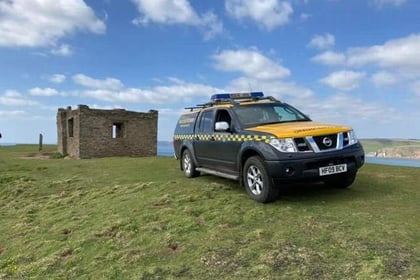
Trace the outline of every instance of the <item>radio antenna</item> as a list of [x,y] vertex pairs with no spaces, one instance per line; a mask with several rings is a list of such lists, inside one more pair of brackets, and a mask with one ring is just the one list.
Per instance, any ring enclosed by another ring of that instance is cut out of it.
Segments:
[[247,79],[248,86],[249,88],[249,92],[253,92],[253,90],[250,82],[248,78]]

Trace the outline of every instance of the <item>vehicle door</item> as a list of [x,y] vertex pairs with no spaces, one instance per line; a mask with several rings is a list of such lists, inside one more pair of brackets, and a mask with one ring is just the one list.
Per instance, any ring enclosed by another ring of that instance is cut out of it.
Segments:
[[232,172],[236,172],[236,164],[238,152],[242,141],[237,136],[234,130],[233,119],[229,109],[220,108],[215,111],[214,140],[212,147],[214,151],[211,159],[213,165],[218,167],[223,171]]
[[[200,166],[202,166],[222,171],[231,173],[236,170],[236,157],[241,143],[235,136],[232,130],[233,124],[232,117],[228,110],[223,108],[206,110],[200,117],[196,132],[195,149],[197,160]],[[221,129],[216,129],[216,123],[223,124],[225,127]]]
[[199,117],[198,122],[195,128],[195,138],[193,143],[194,147],[195,155],[197,160],[198,166],[203,167],[207,167],[211,166],[211,159],[213,151],[212,148],[212,144],[214,141],[213,131],[214,123],[214,109],[207,109],[202,111]]

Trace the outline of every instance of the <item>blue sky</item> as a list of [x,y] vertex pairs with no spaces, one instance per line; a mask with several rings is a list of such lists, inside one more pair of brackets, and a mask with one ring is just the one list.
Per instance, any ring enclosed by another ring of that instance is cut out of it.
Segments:
[[208,101],[211,94],[219,92],[262,91],[297,107],[318,121],[347,124],[352,126],[360,138],[420,138],[420,2],[413,0],[288,0],[206,0],[1,0],[0,5],[0,132],[4,135],[0,142],[37,143],[39,133],[43,134],[45,143],[56,143],[56,109],[84,104],[94,108],[122,108],[135,111],[146,111],[154,109],[159,111],[159,140],[170,140],[177,118],[185,107]]

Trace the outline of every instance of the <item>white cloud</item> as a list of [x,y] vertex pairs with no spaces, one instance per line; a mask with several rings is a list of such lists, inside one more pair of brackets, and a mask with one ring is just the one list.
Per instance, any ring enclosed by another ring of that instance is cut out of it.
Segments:
[[72,47],[66,44],[61,44],[61,45],[52,49],[51,52],[54,55],[67,57],[72,55],[73,54],[73,50]]
[[44,88],[36,87],[31,89],[30,88],[29,93],[30,95],[35,96],[49,97],[58,95],[59,93],[56,89],[50,88]]
[[311,19],[311,15],[306,13],[302,13],[300,16],[301,21],[305,21],[309,19],[310,17]]
[[335,38],[332,34],[328,33],[327,33],[323,35],[314,35],[308,45],[308,46],[319,49],[328,49],[334,47],[335,43]]
[[215,14],[211,12],[207,12],[201,16],[199,27],[202,31],[204,34],[205,39],[208,40],[222,33],[224,28],[222,23]]
[[104,22],[100,20],[95,16],[94,11],[81,0],[47,0],[39,1],[16,0],[12,1],[0,1],[0,14],[2,15],[0,19],[0,46],[12,47],[16,46],[31,47],[38,47],[55,46],[59,40],[68,35],[73,34],[78,31],[82,31],[96,33],[104,33],[106,28]]
[[284,25],[288,23],[293,12],[293,9],[289,1],[269,0],[225,0],[225,8],[228,13],[234,18],[240,20],[246,19],[250,19],[256,22],[257,24],[270,31],[280,26]]
[[25,115],[25,112],[21,110],[5,111],[0,110],[0,117],[3,118],[7,118],[21,116]]
[[304,99],[296,99],[296,106],[300,108],[311,116],[313,120],[325,122],[350,124],[358,122],[364,126],[366,131],[373,130],[372,124],[384,123],[388,123],[402,120],[404,113],[399,111],[394,108],[386,106],[378,102],[371,102],[342,93],[338,93],[328,97],[328,99],[321,100],[315,97]]
[[418,81],[413,82],[410,86],[410,91],[412,92],[420,98],[420,80]]
[[406,37],[387,41],[382,45],[377,45],[369,47],[350,48],[347,53],[348,59],[348,65],[355,66],[361,66],[373,64],[382,67],[388,67],[392,68],[394,67],[408,69],[418,69],[420,66],[420,33]]
[[225,50],[217,54],[212,57],[215,62],[215,66],[218,70],[233,72],[240,72],[251,78],[262,79],[268,79],[283,78],[290,75],[290,70],[275,62],[255,50]]
[[344,54],[336,52],[331,51],[327,51],[323,53],[316,56],[311,59],[312,61],[327,65],[344,65],[346,62],[346,57]]
[[29,106],[38,105],[38,103],[34,101],[27,99],[27,98],[17,91],[13,90],[7,90],[3,96],[0,96],[0,105],[9,106]]
[[124,87],[123,83],[119,80],[114,78],[107,78],[103,80],[93,78],[83,74],[77,74],[73,76],[73,81],[77,84],[90,88],[104,90],[112,90],[110,91],[122,89]]
[[367,66],[372,67],[376,67],[380,69],[391,69],[405,76],[413,78],[420,77],[420,34],[414,34],[406,37],[394,39],[385,42],[384,44],[365,47],[353,47],[342,53],[327,51],[312,58],[312,61],[327,65],[344,65],[355,68]]
[[196,24],[199,18],[195,11],[187,0],[172,1],[168,0],[154,1],[156,0],[134,0],[135,4],[136,4],[139,11],[143,16],[136,19],[136,23],[141,24],[147,24],[153,22],[164,24]]
[[19,92],[15,90],[6,90],[5,94],[4,95],[5,97],[12,98],[18,98],[22,97],[22,94]]
[[151,23],[166,24],[166,25],[181,24],[193,26],[198,28],[203,31],[206,39],[210,39],[216,35],[222,33],[223,29],[223,24],[214,13],[209,12],[199,15],[193,8],[188,0],[179,0],[175,1],[169,0],[132,0],[136,5],[139,12],[140,16],[134,19],[133,23],[137,25],[147,25]]
[[202,84],[190,83],[184,81],[176,78],[170,78],[169,81],[172,82],[168,85],[144,89],[140,88],[122,88],[118,90],[102,89],[88,90],[80,92],[82,96],[109,102],[135,103],[166,104],[181,100],[189,101],[196,97],[208,97],[212,94],[221,90],[214,87]]
[[406,0],[371,0],[371,2],[374,6],[378,7],[382,7],[386,5],[389,5],[400,6],[406,3]]
[[[90,89],[83,89],[73,92],[72,94],[84,97],[97,99],[98,100],[108,102],[116,102],[124,104],[131,103],[154,104],[166,104],[182,100],[189,101],[196,97],[204,96],[208,97],[212,94],[221,90],[214,87],[202,84],[190,83],[174,77],[171,77],[166,80],[167,85],[162,85],[149,88],[126,88],[120,80],[113,78],[107,78],[102,80],[93,78],[82,74],[73,75],[73,81],[77,84]],[[161,81],[162,84],[166,82]]]
[[281,80],[276,79],[272,80],[261,80],[245,77],[241,77],[231,81],[224,91],[229,92],[240,92],[259,91],[263,91],[266,96],[273,96],[281,100],[286,99],[305,99],[313,96],[314,94],[310,89],[300,86],[293,82],[285,82]]
[[390,86],[396,84],[398,81],[397,77],[395,75],[385,71],[381,71],[372,75],[372,78],[371,78],[374,85],[378,87],[386,86]]
[[348,91],[357,88],[366,75],[365,73],[359,72],[350,71],[342,70],[344,71],[340,71],[334,72],[319,81],[331,87],[336,89]]
[[62,74],[56,74],[52,75],[49,79],[50,82],[54,83],[59,84],[65,81],[66,80],[66,76]]

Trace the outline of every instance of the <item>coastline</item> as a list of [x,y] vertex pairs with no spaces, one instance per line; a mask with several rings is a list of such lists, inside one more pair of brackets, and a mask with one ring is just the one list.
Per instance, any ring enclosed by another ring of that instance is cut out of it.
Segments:
[[415,167],[419,167],[420,169],[420,159],[404,158],[400,158],[380,157],[376,157],[366,156],[365,158],[365,162],[371,164],[385,165],[392,166],[396,166]]
[[[379,154],[375,152],[367,152],[365,159],[366,163],[373,164],[387,165],[394,166],[420,167],[420,158],[405,157],[399,156],[393,157],[388,154]],[[157,156],[173,157],[174,153],[171,141],[158,141],[158,147]],[[0,147],[4,146],[3,147],[20,145],[22,144],[10,143],[0,143]]]

